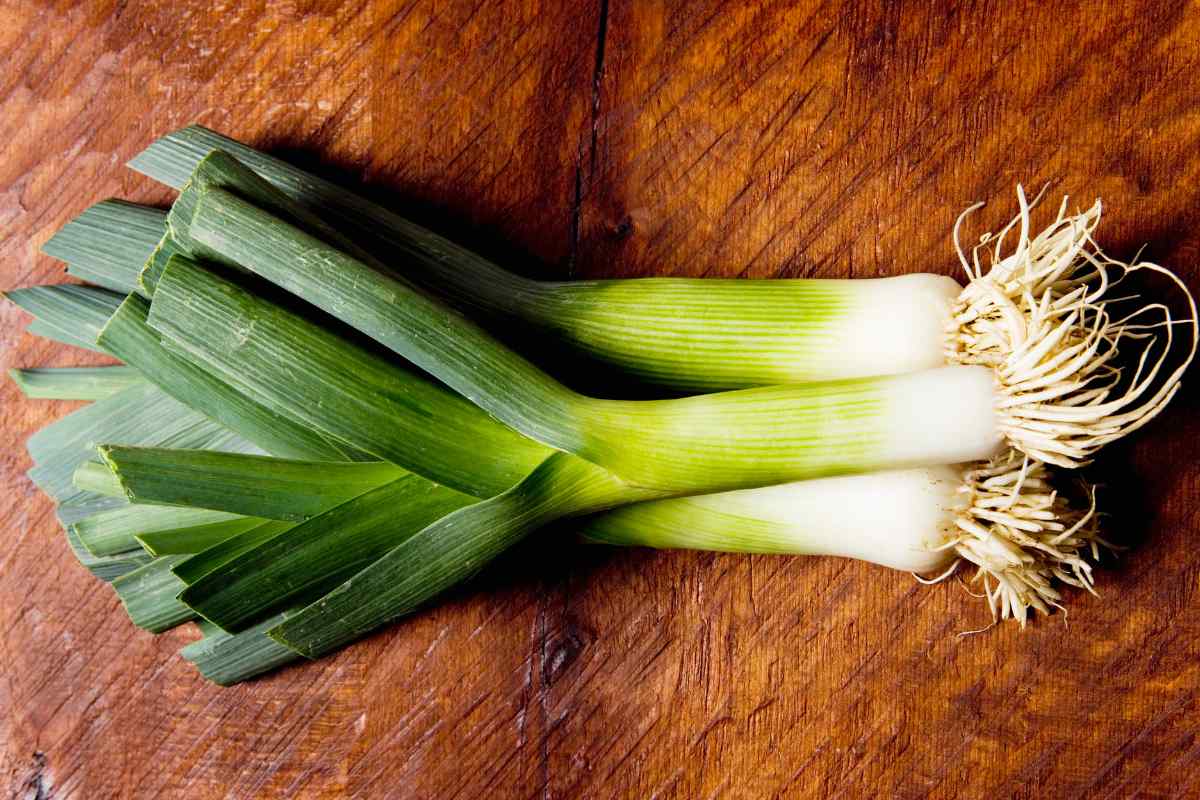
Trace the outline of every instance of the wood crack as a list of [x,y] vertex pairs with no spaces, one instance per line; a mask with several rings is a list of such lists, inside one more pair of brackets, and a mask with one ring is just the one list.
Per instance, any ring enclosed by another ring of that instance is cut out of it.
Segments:
[[581,144],[574,177],[574,192],[571,211],[570,232],[570,245],[566,270],[568,279],[573,278],[579,253],[581,238],[583,195],[595,176],[597,144],[599,135],[602,88],[604,74],[609,12],[609,0],[601,0],[595,60],[591,85],[591,110],[590,136],[587,148],[587,175],[585,180],[583,144]]

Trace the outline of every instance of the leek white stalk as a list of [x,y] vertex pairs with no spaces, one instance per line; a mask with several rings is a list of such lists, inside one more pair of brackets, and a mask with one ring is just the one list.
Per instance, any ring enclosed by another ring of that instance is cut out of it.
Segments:
[[845,556],[915,573],[941,572],[947,578],[961,560],[973,564],[994,618],[1015,617],[1023,626],[1031,610],[1047,612],[1061,600],[1055,580],[1093,591],[1092,567],[1086,557],[1096,558],[1101,544],[1093,496],[1084,505],[1074,505],[1053,487],[1047,466],[1017,457],[1012,451],[988,463],[886,471],[863,475],[826,478],[730,492],[647,501],[617,508],[583,520],[582,535],[589,540],[611,544],[751,553]]
[[689,392],[707,392],[747,387],[904,373],[946,365],[950,326],[962,287],[953,278],[928,273],[873,279],[799,279],[765,280],[658,278],[549,282],[529,281],[481,282],[475,274],[453,271],[454,286],[439,283],[433,288],[456,304],[488,318],[519,322],[568,345],[571,349],[643,382]]

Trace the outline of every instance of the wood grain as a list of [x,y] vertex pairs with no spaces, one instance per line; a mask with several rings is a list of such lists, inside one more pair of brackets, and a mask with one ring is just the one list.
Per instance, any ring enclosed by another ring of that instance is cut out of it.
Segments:
[[[7,0],[0,7],[0,288],[61,280],[61,268],[36,250],[67,218],[108,195],[163,202],[169,194],[120,166],[159,133],[197,120],[348,181],[365,181],[369,193],[526,274],[561,276],[677,275],[836,276],[955,270],[948,233],[967,201],[988,200],[975,233],[1008,217],[1016,181],[1107,204],[1101,243],[1125,257],[1142,245],[1200,290],[1200,5],[1185,3],[963,3],[939,8],[848,3],[388,2],[50,2]],[[9,381],[0,386],[3,541],[0,556],[0,777],[12,797],[756,798],[761,797],[1199,797],[1200,584],[1197,392],[1188,387],[1162,419],[1102,459],[1112,535],[1132,548],[1099,572],[1100,598],[1070,593],[1070,615],[958,637],[987,621],[982,605],[953,582],[930,588],[874,567],[837,560],[614,551],[570,545],[568,528],[543,536],[437,607],[327,659],[228,690],[204,684],[175,653],[193,630],[154,637],[131,628],[112,593],[71,561],[48,504],[25,478],[24,438],[72,406],[24,401]],[[24,315],[0,305],[0,367],[96,361],[23,334]]]

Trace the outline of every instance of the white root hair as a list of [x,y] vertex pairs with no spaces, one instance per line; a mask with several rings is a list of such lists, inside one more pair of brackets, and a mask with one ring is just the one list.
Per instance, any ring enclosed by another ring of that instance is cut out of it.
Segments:
[[[1030,213],[1045,190],[1030,203],[1018,185],[1019,214],[997,234],[985,234],[967,256],[958,236],[965,218],[983,204],[976,204],[962,213],[954,226],[955,248],[970,280],[955,303],[948,333],[947,358],[950,363],[981,364],[994,368],[999,387],[998,411],[1001,431],[1012,446],[1040,461],[1068,468],[1086,464],[1098,448],[1139,428],[1158,414],[1179,389],[1182,374],[1195,356],[1199,337],[1196,303],[1185,285],[1169,270],[1148,262],[1125,263],[1108,258],[1092,238],[1102,214],[1099,200],[1086,211],[1069,215],[1065,196],[1053,224],[1031,237]],[[1185,293],[1192,316],[1176,321],[1164,304],[1148,303],[1120,317],[1109,311],[1132,298],[1108,296],[1111,288],[1131,273],[1144,270],[1166,276]],[[1167,374],[1167,362],[1174,343],[1173,327],[1182,321],[1191,325],[1190,349],[1177,368]],[[1116,362],[1120,344],[1131,343],[1136,351],[1136,370],[1131,373]],[[1005,240],[1016,231],[1015,249],[1005,255]],[[980,253],[990,251],[990,266],[985,270],[980,261]]]
[[1117,549],[1100,537],[1094,487],[1086,487],[1087,506],[1077,506],[1052,487],[1049,469],[1043,464],[1011,450],[991,461],[967,467],[959,491],[962,496],[955,518],[953,535],[938,549],[953,550],[958,557],[951,568],[933,581],[944,580],[964,561],[977,567],[971,582],[980,584],[994,622],[1012,617],[1024,626],[1031,610],[1049,614],[1051,607],[1062,608],[1056,581],[1094,592],[1091,560],[1098,559],[1100,546]]

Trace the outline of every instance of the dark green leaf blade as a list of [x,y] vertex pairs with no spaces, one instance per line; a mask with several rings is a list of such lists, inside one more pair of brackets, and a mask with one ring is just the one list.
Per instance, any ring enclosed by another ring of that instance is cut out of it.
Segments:
[[238,634],[230,634],[209,623],[199,623],[205,637],[186,646],[180,652],[183,658],[191,662],[206,679],[223,686],[228,686],[255,677],[301,658],[300,654],[266,636],[266,631],[283,620],[284,616],[280,613]]
[[542,525],[562,517],[598,511],[616,505],[654,497],[653,492],[628,486],[597,466],[567,454],[553,454],[517,486],[507,492],[450,513],[406,539],[370,565],[271,630],[269,636],[312,659],[351,642],[375,628],[412,611],[435,596],[474,575],[483,566]]
[[69,337],[84,343],[94,343],[100,330],[124,299],[124,295],[99,288],[62,284],[16,289],[0,294],[34,316],[40,322],[56,330],[65,332]]
[[26,332],[34,336],[92,352],[104,354],[103,350],[96,343],[82,339],[66,331],[59,329],[41,319],[34,319],[26,328]]
[[259,545],[296,526],[297,523],[280,521],[267,521],[255,527],[224,540],[192,556],[174,567],[175,574],[186,584],[191,584],[218,567],[253,549]]
[[105,366],[100,367],[10,369],[9,374],[25,396],[34,399],[98,400],[142,381],[138,371],[126,366]]
[[264,524],[268,521],[257,517],[242,517],[234,515],[228,520],[207,525],[169,530],[153,531],[137,534],[136,538],[144,550],[154,556],[175,555],[192,555],[201,553],[210,548]]
[[66,528],[65,532],[68,545],[81,565],[102,581],[110,582],[151,562],[153,558],[140,549],[111,556],[95,556],[89,552],[71,528]]
[[175,255],[186,255],[185,251],[175,243],[168,230],[163,235],[159,242],[146,261],[138,276],[139,294],[148,298],[153,295],[159,279],[171,257]]
[[172,567],[183,561],[188,556],[166,556],[154,560],[114,580],[113,586],[133,623],[139,627],[154,633],[161,633],[195,617],[194,612],[178,600],[177,596],[185,585],[172,573]]
[[458,312],[223,189],[190,183],[167,217],[172,232],[186,224],[189,236],[229,263],[235,263],[300,298],[383,345],[440,380],[507,425],[552,448],[570,452],[587,450],[586,412],[591,408],[589,400],[571,391],[522,356],[499,343],[476,324]]
[[165,338],[185,349],[222,379],[273,409],[436,482],[481,497],[499,493],[516,483],[549,453],[548,449],[516,434],[467,401],[422,376],[398,366],[285,309],[248,292],[224,278],[176,256],[160,279],[148,320]]
[[112,555],[139,548],[139,536],[169,533],[182,536],[189,532],[200,535],[215,525],[222,525],[235,520],[240,521],[245,518],[235,514],[196,508],[182,508],[165,506],[127,505],[112,510],[100,512],[76,523],[73,528],[79,539],[90,552],[98,556]]
[[361,456],[350,448],[337,446],[310,428],[257,403],[197,365],[163,348],[158,335],[147,323],[149,304],[142,298],[131,295],[118,308],[100,332],[98,340],[104,348],[141,372],[144,377],[181,403],[205,415],[275,455],[324,460],[350,460]]
[[166,211],[117,199],[108,199],[91,206],[53,235],[41,248],[45,254],[68,263],[68,273],[101,286],[123,293],[136,291],[139,271],[164,233],[166,225]]
[[206,619],[231,632],[259,621],[264,615],[287,606],[312,600],[363,568],[409,536],[447,514],[475,502],[474,498],[410,475],[366,493],[277,536],[204,575],[187,588],[179,598]]
[[73,482],[73,474],[82,462],[95,459],[97,445],[103,443],[225,450],[235,452],[254,451],[254,446],[240,437],[179,403],[150,384],[145,383],[132,386],[69,414],[34,434],[26,444],[36,466],[29,473],[37,485],[61,503],[68,503],[82,493]]
[[361,196],[320,177],[199,125],[190,125],[159,138],[131,161],[128,166],[176,189],[182,189],[202,160],[217,149],[228,153],[285,194],[292,201],[322,219],[362,247],[403,265],[403,276],[442,297],[453,298],[456,305],[485,313],[493,305],[508,309],[513,297],[528,296],[537,290],[538,284],[504,269],[477,254]]
[[134,503],[150,503],[211,509],[278,520],[303,521],[370,490],[407,475],[404,470],[386,462],[330,462],[304,461],[210,451],[106,446],[99,449],[110,469],[118,478],[127,497]]

